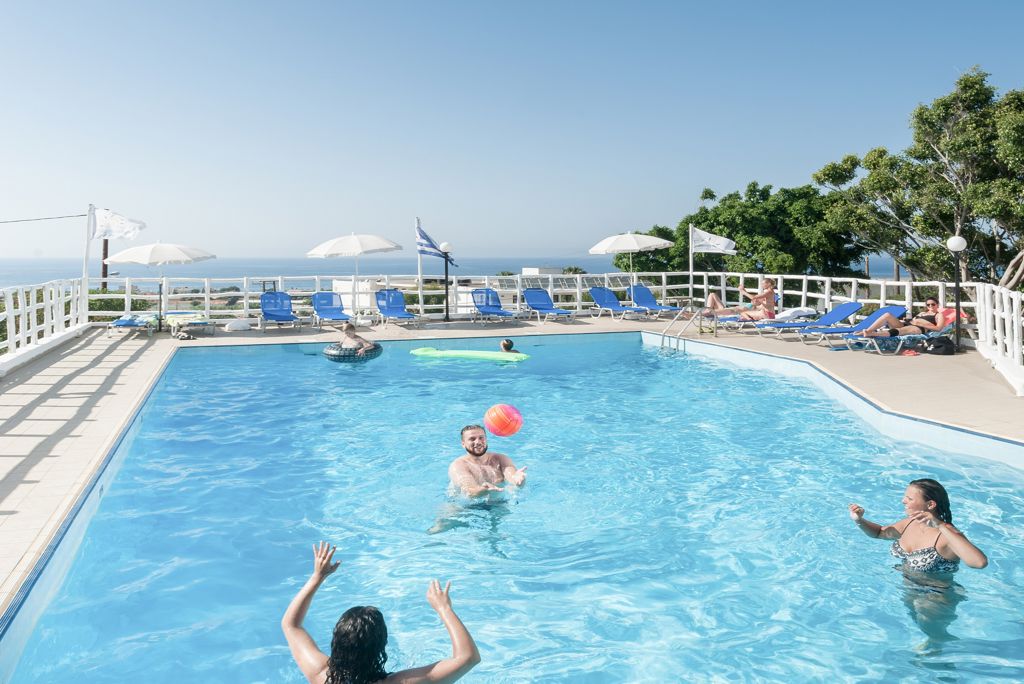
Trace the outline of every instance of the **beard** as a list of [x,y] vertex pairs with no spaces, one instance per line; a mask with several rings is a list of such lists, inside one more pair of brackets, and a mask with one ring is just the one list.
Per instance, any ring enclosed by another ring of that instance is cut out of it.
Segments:
[[471,446],[466,449],[471,454],[476,457],[480,457],[487,453],[488,447],[486,443],[479,446]]

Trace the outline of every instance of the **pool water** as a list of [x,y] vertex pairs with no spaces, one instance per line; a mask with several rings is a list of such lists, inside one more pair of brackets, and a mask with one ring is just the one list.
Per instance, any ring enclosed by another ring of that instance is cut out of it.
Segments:
[[[339,613],[356,603],[380,606],[390,627],[389,670],[411,667],[450,655],[447,634],[424,598],[430,578],[452,579],[453,605],[477,641],[483,660],[465,682],[888,681],[1024,679],[1024,626],[1020,604],[1024,579],[1024,473],[1007,466],[882,437],[807,383],[642,346],[637,334],[515,338],[531,359],[519,364],[420,359],[409,354],[412,343],[389,343],[380,359],[364,364],[332,364],[317,353],[322,345],[180,349],[121,445],[125,462],[98,509],[66,580],[38,622],[14,676],[15,682],[303,682],[280,632],[279,617],[311,569],[311,544],[322,538],[337,543],[342,566],[317,593],[305,625],[324,649]],[[847,503],[859,502],[875,522],[900,520],[907,481],[934,476],[951,491],[954,520],[991,559],[987,570],[961,569],[949,589],[931,590],[906,581],[883,543],[860,534],[847,515]],[[491,438],[491,448],[528,467],[529,482],[522,490],[471,503],[446,495],[448,463],[460,454],[459,429],[499,401],[516,405],[526,418],[522,431],[509,438]],[[434,341],[441,348],[496,349],[497,339]]]

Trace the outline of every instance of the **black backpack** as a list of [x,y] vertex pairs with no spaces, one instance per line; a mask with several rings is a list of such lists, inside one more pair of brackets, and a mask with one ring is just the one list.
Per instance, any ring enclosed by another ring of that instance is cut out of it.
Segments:
[[925,342],[924,351],[926,353],[940,355],[953,355],[955,352],[955,347],[953,342],[950,338],[943,336],[938,336],[929,339]]

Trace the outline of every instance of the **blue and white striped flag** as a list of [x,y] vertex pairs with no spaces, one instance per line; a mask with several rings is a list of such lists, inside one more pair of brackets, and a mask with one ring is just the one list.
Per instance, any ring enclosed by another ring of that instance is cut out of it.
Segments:
[[447,255],[440,250],[432,238],[421,228],[419,218],[417,218],[416,229],[416,240],[418,253],[420,254],[444,258],[453,266],[457,266],[450,254]]

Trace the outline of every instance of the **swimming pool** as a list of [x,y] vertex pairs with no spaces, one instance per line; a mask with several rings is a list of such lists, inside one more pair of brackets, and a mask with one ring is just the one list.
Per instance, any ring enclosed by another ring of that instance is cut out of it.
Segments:
[[[389,343],[383,357],[365,365],[333,364],[317,354],[321,344],[179,350],[118,450],[123,463],[103,498],[63,583],[30,636],[12,680],[302,682],[277,626],[285,606],[309,572],[309,545],[320,537],[336,542],[344,565],[319,592],[306,623],[323,647],[340,612],[352,604],[377,604],[388,619],[392,670],[447,656],[449,642],[423,596],[430,577],[453,579],[453,602],[479,645],[484,660],[466,682],[625,682],[705,679],[803,681],[840,677],[867,680],[1024,677],[1024,635],[1019,604],[1024,578],[1021,494],[1024,474],[1008,466],[883,438],[806,382],[643,347],[637,334],[516,338],[531,360],[506,366],[470,361],[430,361],[409,356],[410,343]],[[860,535],[846,515],[847,502],[859,501],[874,521],[901,518],[900,494],[909,479],[935,476],[952,491],[954,519],[992,561],[985,571],[960,570],[954,590],[938,593],[905,586],[884,544]],[[447,463],[459,453],[458,430],[496,402],[514,403],[527,419],[520,434],[490,444],[529,468],[530,483],[516,495],[467,505],[445,497]],[[431,342],[432,347],[495,348],[496,340]]]

